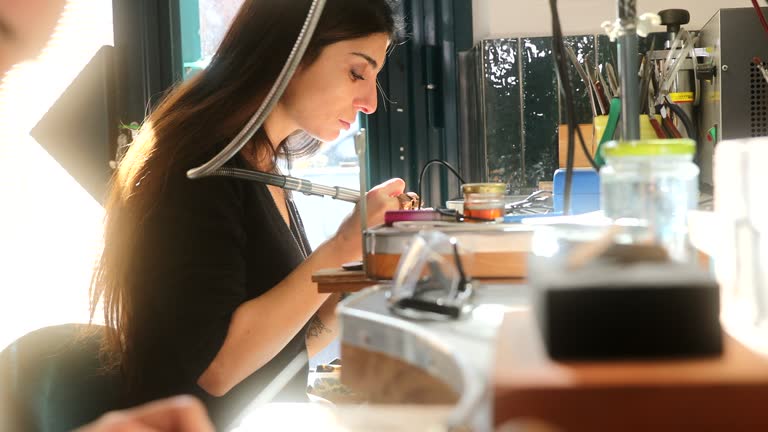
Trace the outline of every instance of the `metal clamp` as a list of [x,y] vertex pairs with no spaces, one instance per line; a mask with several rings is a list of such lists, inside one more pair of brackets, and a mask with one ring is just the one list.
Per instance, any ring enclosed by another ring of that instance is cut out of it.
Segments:
[[[473,282],[466,275],[458,251],[458,244],[455,238],[451,238],[454,262],[460,277],[457,287],[452,287],[449,278],[443,274],[438,265],[433,262],[428,263],[430,270],[430,276],[419,281],[411,296],[397,297],[393,290],[388,293],[389,307],[393,313],[406,319],[433,321],[442,321],[460,319],[473,309],[470,301],[474,293]],[[447,287],[451,287],[445,295],[434,296],[435,293],[445,292]]]

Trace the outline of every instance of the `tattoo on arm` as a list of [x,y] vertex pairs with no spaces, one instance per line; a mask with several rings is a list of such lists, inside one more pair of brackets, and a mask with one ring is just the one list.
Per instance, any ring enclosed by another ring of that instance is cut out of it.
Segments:
[[333,331],[325,325],[317,315],[314,315],[310,321],[306,334],[306,338],[308,339],[311,337],[320,337],[324,333],[330,333]]

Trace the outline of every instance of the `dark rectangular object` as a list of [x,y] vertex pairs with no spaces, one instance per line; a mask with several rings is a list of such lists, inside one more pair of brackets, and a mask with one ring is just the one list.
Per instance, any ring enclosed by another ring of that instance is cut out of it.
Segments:
[[72,177],[100,203],[106,198],[108,186],[112,173],[111,163],[115,158],[119,125],[115,110],[115,82],[113,72],[114,47],[103,45],[33,129],[30,133],[37,141]]
[[719,289],[714,280],[702,270],[680,264],[665,263],[661,264],[637,264],[629,266],[607,265],[593,266],[552,279],[548,284],[537,289],[537,317],[548,353],[552,358],[560,360],[589,360],[685,357],[719,355],[722,351],[722,333],[719,318]]
[[[698,127],[701,149],[701,167],[700,182],[712,185],[712,172],[713,152],[717,142],[726,140],[768,136],[768,83],[762,76],[753,60],[757,57],[762,61],[764,66],[768,66],[768,45],[765,41],[765,33],[753,7],[721,9],[705,24],[700,33],[697,47],[704,48],[711,55],[715,70],[715,76],[710,80],[701,82],[701,104],[699,110]],[[706,139],[710,130],[716,131],[716,141],[710,141]],[[768,8],[762,7],[762,12],[768,16]]]

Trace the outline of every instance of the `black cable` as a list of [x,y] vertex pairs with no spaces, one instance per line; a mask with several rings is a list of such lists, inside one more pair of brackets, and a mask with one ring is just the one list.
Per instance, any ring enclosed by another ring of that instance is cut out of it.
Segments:
[[466,183],[466,182],[456,169],[447,162],[439,159],[433,159],[426,163],[422,169],[419,176],[418,183],[417,187],[419,196],[419,210],[423,207],[425,199],[424,198],[422,186],[423,186],[423,179],[425,174],[428,167],[435,164],[440,164],[444,166],[450,170],[459,180],[462,184]]
[[694,141],[695,145],[694,161],[697,165],[701,165],[701,156],[702,151],[700,142],[699,142],[696,128],[693,125],[691,118],[676,104],[666,97],[667,105],[672,112],[679,118],[686,130],[688,137]]
[[550,0],[549,3],[552,17],[553,39],[553,53],[555,58],[556,72],[562,87],[562,92],[565,99],[566,112],[566,116],[568,127],[568,140],[566,164],[566,172],[564,196],[564,214],[570,214],[571,196],[571,190],[573,178],[575,143],[575,107],[573,102],[572,91],[567,70],[567,65],[564,53],[564,41],[557,6],[557,0]]
[[599,171],[599,167],[590,153],[586,146],[584,138],[580,128],[576,127],[575,129],[577,133],[582,150],[588,161],[592,167],[595,171]]
[[695,128],[693,127],[693,123],[689,116],[678,105],[673,102],[667,97],[667,105],[674,114],[680,119],[684,126],[686,130],[688,137],[697,142],[698,142],[697,132]]

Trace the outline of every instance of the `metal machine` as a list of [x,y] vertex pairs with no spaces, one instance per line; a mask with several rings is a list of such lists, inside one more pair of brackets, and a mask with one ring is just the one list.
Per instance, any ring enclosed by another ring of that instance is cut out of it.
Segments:
[[[701,102],[698,112],[698,131],[701,147],[701,179],[703,183],[712,185],[712,160],[714,147],[720,140],[768,136],[768,79],[763,72],[768,64],[768,34],[761,26],[755,10],[751,8],[720,9],[702,29],[699,35],[697,46],[704,49],[711,57],[715,72],[711,79],[701,81]],[[768,8],[762,8],[764,14],[768,15]]]

